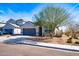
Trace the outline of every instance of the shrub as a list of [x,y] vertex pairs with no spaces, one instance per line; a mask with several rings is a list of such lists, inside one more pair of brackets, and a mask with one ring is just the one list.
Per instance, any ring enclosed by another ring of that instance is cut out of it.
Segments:
[[71,34],[70,35],[71,31],[70,32],[69,30],[65,32],[65,35],[70,36]]
[[79,44],[79,42],[75,42],[75,44]]
[[72,43],[72,38],[68,38],[70,39],[67,39],[67,43]]

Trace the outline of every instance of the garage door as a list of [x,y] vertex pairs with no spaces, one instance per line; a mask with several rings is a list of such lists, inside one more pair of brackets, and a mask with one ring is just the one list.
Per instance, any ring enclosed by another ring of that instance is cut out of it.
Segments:
[[29,29],[23,29],[23,35],[35,36],[36,36],[36,29],[35,28],[31,28]]

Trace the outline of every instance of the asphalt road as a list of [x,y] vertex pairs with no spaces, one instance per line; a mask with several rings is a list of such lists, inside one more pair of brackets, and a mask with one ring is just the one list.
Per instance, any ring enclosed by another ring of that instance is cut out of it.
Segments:
[[62,50],[56,49],[46,48],[34,46],[26,45],[12,45],[8,44],[0,43],[0,56],[79,56],[79,52],[69,51]]

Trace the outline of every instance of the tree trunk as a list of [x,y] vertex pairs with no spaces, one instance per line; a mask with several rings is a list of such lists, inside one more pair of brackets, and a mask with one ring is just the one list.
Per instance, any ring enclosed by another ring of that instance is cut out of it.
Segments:
[[40,25],[39,30],[39,36],[42,36],[42,27]]

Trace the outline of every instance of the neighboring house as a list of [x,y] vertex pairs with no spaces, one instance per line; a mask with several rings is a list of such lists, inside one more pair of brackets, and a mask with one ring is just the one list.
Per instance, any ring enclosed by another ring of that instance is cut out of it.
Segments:
[[15,24],[17,22],[13,19],[9,19],[6,23],[11,23]]
[[28,35],[33,36],[39,35],[39,27],[36,26],[32,23],[34,22],[29,21],[27,22],[21,26],[22,30],[22,34],[24,35]]
[[16,19],[16,25],[21,26],[26,22],[22,19],[18,19],[17,21]]
[[7,34],[21,34],[21,28],[15,24],[10,23],[6,23],[6,24],[3,28],[3,29],[6,33]]

